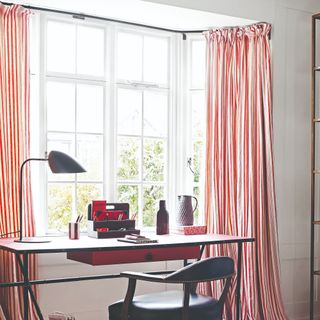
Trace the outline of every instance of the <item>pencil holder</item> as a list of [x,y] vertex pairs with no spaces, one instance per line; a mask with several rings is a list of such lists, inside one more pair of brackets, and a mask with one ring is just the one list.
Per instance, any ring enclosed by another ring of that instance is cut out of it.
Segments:
[[74,240],[76,240],[80,238],[80,224],[77,222],[70,222],[69,225],[69,239]]

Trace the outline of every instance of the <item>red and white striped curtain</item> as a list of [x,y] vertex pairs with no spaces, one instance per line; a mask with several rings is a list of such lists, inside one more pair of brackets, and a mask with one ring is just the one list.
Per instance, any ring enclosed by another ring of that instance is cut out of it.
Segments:
[[[244,244],[241,289],[241,315],[243,320],[279,320],[286,319],[281,293],[275,194],[273,152],[273,139],[270,50],[268,34],[272,28],[269,24],[262,23],[250,26],[219,29],[206,32],[207,52],[207,113],[206,176],[206,221],[210,232],[240,236],[255,237],[255,244]],[[237,258],[237,247],[227,245],[222,248],[211,247],[207,255],[228,255]],[[226,308],[226,320],[235,319],[235,287],[232,288]],[[201,288],[208,294],[214,295],[217,290],[210,285]]]
[[[29,11],[17,5],[5,6],[0,3],[0,234],[6,234],[19,230],[19,169],[22,162],[29,157],[30,141],[30,110],[29,61]],[[22,309],[23,304],[22,287],[0,289],[0,304],[7,319],[12,320],[24,319]],[[0,282],[9,282],[22,280],[22,276],[15,257],[10,253],[0,252]],[[32,213],[30,179],[29,171],[26,167],[23,204],[24,208],[24,236],[32,236],[34,232],[34,222]],[[35,278],[36,272],[36,266],[35,257],[31,257],[29,262],[30,278]],[[35,318],[33,309],[31,308],[31,319]]]

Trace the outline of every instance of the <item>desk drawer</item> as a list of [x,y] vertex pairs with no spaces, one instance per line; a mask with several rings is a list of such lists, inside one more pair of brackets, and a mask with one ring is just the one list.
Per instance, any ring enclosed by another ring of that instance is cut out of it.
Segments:
[[104,252],[99,251],[89,252],[70,252],[66,254],[68,259],[92,265],[100,265],[119,264],[126,263],[147,262],[158,261],[175,260],[192,259],[196,259],[200,257],[200,246],[190,246],[186,247],[166,248],[145,249],[125,250],[108,251]]

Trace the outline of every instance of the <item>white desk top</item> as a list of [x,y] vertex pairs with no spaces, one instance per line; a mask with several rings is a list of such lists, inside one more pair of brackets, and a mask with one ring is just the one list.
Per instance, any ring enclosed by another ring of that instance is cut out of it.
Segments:
[[173,247],[209,244],[234,243],[252,242],[256,240],[253,238],[232,236],[216,234],[192,235],[163,235],[159,236],[152,234],[148,235],[150,238],[159,240],[157,243],[151,243],[139,244],[120,242],[115,238],[109,239],[96,239],[85,236],[81,236],[79,240],[70,240],[66,237],[58,237],[44,238],[51,240],[51,242],[45,243],[24,243],[14,242],[14,238],[4,239],[0,239],[0,249],[16,253],[50,253],[61,252],[84,251],[107,251],[133,249],[144,248],[158,248]]

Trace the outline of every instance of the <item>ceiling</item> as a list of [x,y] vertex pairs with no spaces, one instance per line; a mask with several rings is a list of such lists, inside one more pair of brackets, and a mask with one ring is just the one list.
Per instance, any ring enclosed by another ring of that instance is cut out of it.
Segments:
[[165,28],[181,30],[200,30],[207,29],[211,27],[215,27],[239,25],[244,25],[253,23],[254,21],[196,10],[181,8],[136,0],[47,0],[14,0],[15,3],[68,11],[93,15],[139,23]]

